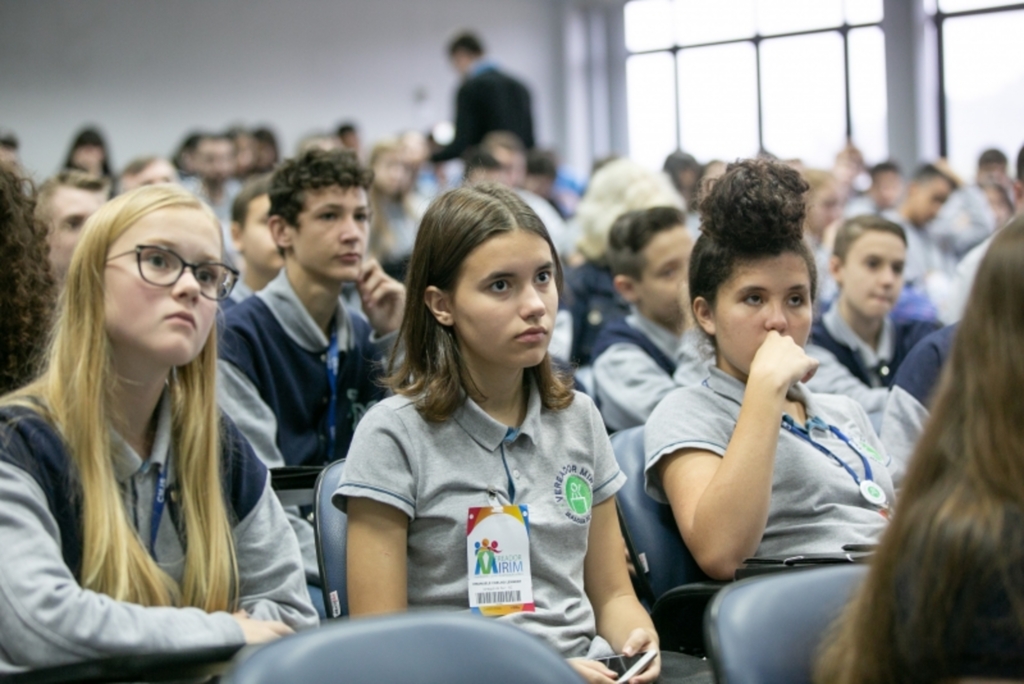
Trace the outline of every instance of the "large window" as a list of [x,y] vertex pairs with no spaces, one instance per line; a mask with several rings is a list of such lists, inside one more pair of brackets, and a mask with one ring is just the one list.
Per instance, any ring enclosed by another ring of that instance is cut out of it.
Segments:
[[830,167],[835,155],[850,138],[872,162],[888,156],[884,44],[881,28],[882,0],[634,0],[625,5],[629,131],[631,157],[655,168],[675,149],[683,149],[703,161],[751,156],[764,150],[783,158],[799,158],[810,166]]
[[927,0],[925,6],[935,24],[939,57],[939,151],[964,178],[973,178],[979,153],[988,148],[998,148],[1013,161],[1024,140],[1021,114],[1024,110],[1024,61],[1020,57],[1021,38],[1024,34],[1024,3],[991,0]]

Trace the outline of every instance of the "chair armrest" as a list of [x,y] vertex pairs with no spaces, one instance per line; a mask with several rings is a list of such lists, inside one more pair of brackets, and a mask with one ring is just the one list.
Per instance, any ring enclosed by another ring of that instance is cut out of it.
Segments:
[[286,466],[270,469],[271,479],[271,486],[283,506],[308,506],[313,504],[314,488],[318,477],[325,466]]
[[26,671],[0,677],[0,684],[104,684],[118,682],[148,682],[173,681],[203,678],[222,674],[243,646],[237,645],[196,649],[171,653],[122,655]]
[[660,648],[664,650],[680,652],[696,656],[705,656],[704,628],[704,615],[707,607],[714,595],[730,582],[714,581],[709,580],[682,585],[665,592],[655,603],[651,615],[660,640]]

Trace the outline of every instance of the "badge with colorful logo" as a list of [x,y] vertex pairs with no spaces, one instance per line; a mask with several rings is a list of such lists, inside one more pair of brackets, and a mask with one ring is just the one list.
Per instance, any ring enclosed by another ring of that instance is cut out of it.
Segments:
[[593,483],[593,474],[588,468],[574,464],[569,464],[562,467],[555,479],[553,488],[555,500],[561,507],[564,515],[577,524],[588,524],[591,518]]
[[532,592],[532,582],[529,551],[529,517],[528,506],[511,506],[477,507],[469,508],[467,526],[467,563],[470,607],[473,612],[488,616],[497,616],[520,612],[533,612],[535,608]]

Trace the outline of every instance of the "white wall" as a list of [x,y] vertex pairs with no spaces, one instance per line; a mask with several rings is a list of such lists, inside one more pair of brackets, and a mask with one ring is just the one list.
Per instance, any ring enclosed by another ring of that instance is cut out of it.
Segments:
[[12,129],[20,138],[23,164],[40,177],[56,172],[78,127],[95,122],[106,132],[115,166],[144,153],[170,154],[188,129],[220,129],[232,124],[270,124],[278,133],[287,155],[301,136],[351,118],[360,125],[365,144],[406,127],[425,128],[452,115],[457,78],[444,57],[446,41],[460,28],[473,28],[481,34],[493,58],[532,87],[539,144],[561,147],[567,126],[564,119],[561,3],[556,0],[83,0],[0,0],[0,128]]

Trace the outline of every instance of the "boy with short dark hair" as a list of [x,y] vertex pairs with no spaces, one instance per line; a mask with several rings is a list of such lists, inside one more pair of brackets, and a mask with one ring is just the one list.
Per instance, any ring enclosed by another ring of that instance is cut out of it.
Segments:
[[1005,154],[997,149],[985,149],[978,158],[976,178],[974,184],[964,183],[952,193],[933,223],[928,232],[957,263],[972,249],[987,239],[1002,225],[998,223],[984,186],[991,184],[1004,187],[1008,192],[1011,188],[1011,182],[1007,172],[1008,160]]
[[689,258],[693,245],[682,211],[674,207],[656,207],[626,213],[618,218],[610,230],[606,255],[616,290],[630,304],[630,314],[624,319],[607,323],[599,333],[593,351],[593,368],[596,399],[608,429],[613,431],[644,424],[658,402],[667,394],[681,385],[698,383],[707,376],[706,365],[697,354],[697,342],[692,333],[685,336],[687,316],[683,304],[686,299]]
[[271,175],[267,174],[252,179],[245,184],[233,202],[231,218],[231,237],[236,250],[243,260],[243,274],[236,284],[229,299],[222,302],[222,307],[229,308],[261,290],[278,275],[283,265],[283,257],[269,230],[270,191]]
[[907,250],[904,277],[906,286],[893,314],[895,320],[937,320],[939,310],[946,296],[956,265],[956,257],[944,248],[932,231],[933,223],[949,196],[961,183],[937,165],[925,164],[917,169],[908,187],[906,195],[898,209],[884,213],[884,217],[900,225],[905,230]]
[[[356,425],[368,409],[384,395],[378,383],[384,347],[401,323],[405,297],[403,285],[386,275],[376,261],[366,259],[369,218],[368,190],[373,176],[350,151],[313,150],[287,161],[272,175],[269,191],[269,230],[284,259],[284,268],[264,289],[226,312],[220,345],[218,401],[250,441],[257,455],[270,467],[324,464],[345,457]],[[289,513],[302,550],[308,579],[316,584],[318,575],[312,526],[294,508]],[[345,283],[355,283],[365,316],[347,308],[340,297]]]

